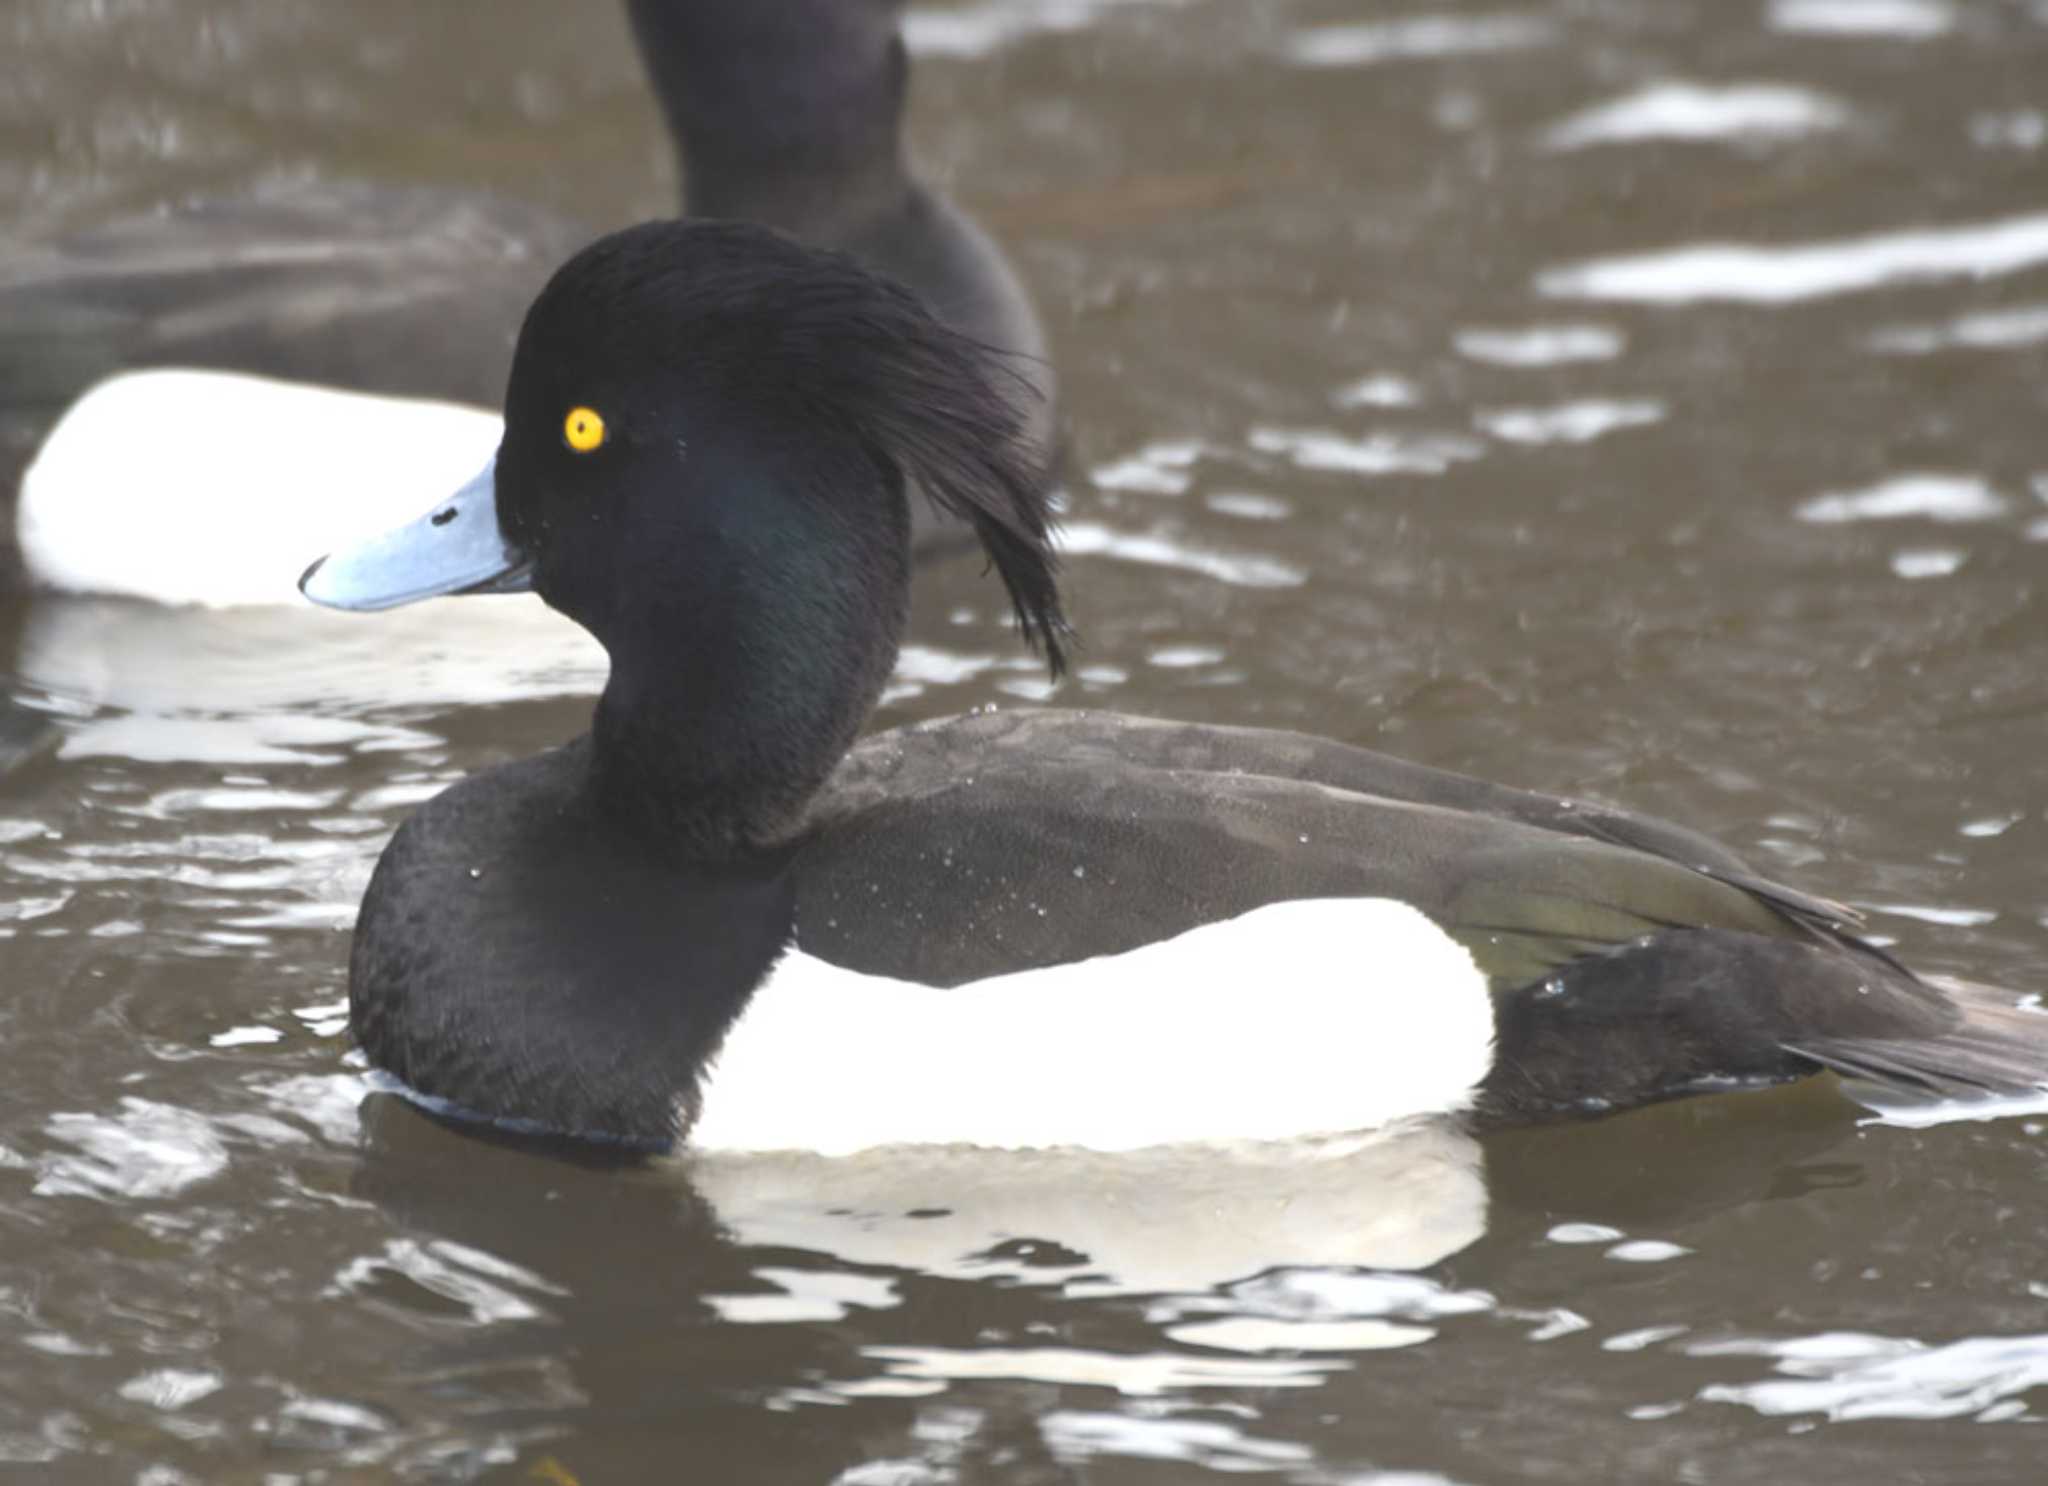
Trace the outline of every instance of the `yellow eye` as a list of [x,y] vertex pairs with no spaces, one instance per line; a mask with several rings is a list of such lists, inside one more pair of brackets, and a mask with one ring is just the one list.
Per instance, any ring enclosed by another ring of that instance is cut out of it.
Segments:
[[572,409],[565,418],[563,428],[564,440],[571,449],[580,453],[588,453],[600,447],[606,441],[607,433],[605,421],[601,415],[591,408],[579,406]]

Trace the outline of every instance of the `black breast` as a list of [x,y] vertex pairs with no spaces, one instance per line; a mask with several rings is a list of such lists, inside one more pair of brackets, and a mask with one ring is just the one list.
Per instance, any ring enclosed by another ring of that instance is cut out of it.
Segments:
[[351,960],[351,1028],[371,1060],[415,1088],[475,1113],[658,1147],[673,1140],[679,1104],[694,1096],[696,1075],[789,939],[790,887],[779,863],[681,868],[651,853],[593,809],[582,792],[585,745],[580,743],[465,780],[414,815],[386,849],[364,901]]

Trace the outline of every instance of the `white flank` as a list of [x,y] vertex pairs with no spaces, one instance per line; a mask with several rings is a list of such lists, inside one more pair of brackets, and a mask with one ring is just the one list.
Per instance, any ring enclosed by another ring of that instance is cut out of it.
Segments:
[[311,562],[335,547],[413,518],[468,479],[498,445],[501,423],[495,414],[451,404],[373,396],[236,374],[188,370],[126,372],[97,385],[64,413],[23,477],[16,524],[24,561],[37,584],[65,591],[119,594],[173,604],[229,605],[299,603],[296,580]]
[[1072,1147],[1111,1151],[1196,1142],[1267,1141],[1376,1128],[1407,1117],[1463,1109],[1491,1065],[1494,1025],[1490,992],[1469,954],[1415,908],[1387,899],[1319,899],[1281,903],[1120,954],[943,989],[851,972],[792,951],[757,991],[703,1083],[702,1113],[688,1140],[698,1150],[851,1152],[900,1144],[960,1144],[1009,1149]]

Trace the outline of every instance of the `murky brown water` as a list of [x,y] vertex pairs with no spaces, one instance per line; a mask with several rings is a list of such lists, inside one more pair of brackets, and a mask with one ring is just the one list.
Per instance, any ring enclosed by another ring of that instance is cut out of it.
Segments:
[[[284,610],[213,614],[0,598],[10,660],[0,746],[31,754],[0,786],[0,1458],[49,1481],[1164,1482],[1231,1470],[1311,1483],[2038,1481],[2048,1459],[2048,1130],[2031,1118],[1911,1129],[1869,1124],[1826,1087],[1693,1103],[1585,1128],[1358,1152],[1341,1183],[1295,1192],[1288,1173],[973,1162],[595,1172],[445,1133],[364,1082],[345,1052],[343,931],[375,851],[409,805],[463,772],[575,731],[598,675],[586,647],[516,601],[362,622]],[[1089,648],[1062,702],[1310,728],[1519,784],[1604,795],[1715,831],[1792,881],[1861,902],[1919,965],[2048,990],[2048,14],[2040,0],[1705,0],[1433,10],[1368,4],[985,0],[912,15],[921,157],[1011,245],[1055,336],[1079,458],[1071,578]],[[285,172],[487,184],[604,223],[664,209],[672,172],[617,15],[548,2],[12,0],[0,17],[0,208],[22,238]],[[1042,694],[975,564],[931,573],[890,722]]]

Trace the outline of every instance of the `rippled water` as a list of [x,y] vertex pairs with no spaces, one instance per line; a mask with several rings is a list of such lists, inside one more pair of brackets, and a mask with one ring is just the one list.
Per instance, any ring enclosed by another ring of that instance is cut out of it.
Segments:
[[[201,612],[17,596],[0,600],[10,696],[0,727],[0,1024],[10,1068],[0,1110],[0,1458],[52,1481],[1169,1481],[1222,1471],[1331,1482],[2037,1480],[2048,1457],[2048,1135],[2038,1119],[1881,1124],[1819,1085],[1472,1143],[1445,1132],[1238,1159],[733,1161],[665,1172],[595,1170],[445,1132],[370,1085],[345,1048],[343,934],[379,843],[408,808],[469,769],[534,750],[577,728],[602,658],[530,603],[473,601],[368,623],[296,611]],[[1079,458],[1069,564],[1087,647],[1061,702],[1313,728],[1454,768],[1651,809],[1721,834],[1777,874],[1860,903],[1918,965],[2017,988],[2048,989],[2048,15],[2040,0],[1817,0],[1466,7],[1178,0],[981,0],[912,12],[920,156],[1011,245],[1054,331]],[[13,241],[179,196],[295,172],[482,183],[604,223],[663,209],[673,177],[618,19],[600,6],[17,1],[0,20],[0,191]],[[931,572],[886,721],[1046,697],[976,564]]]

